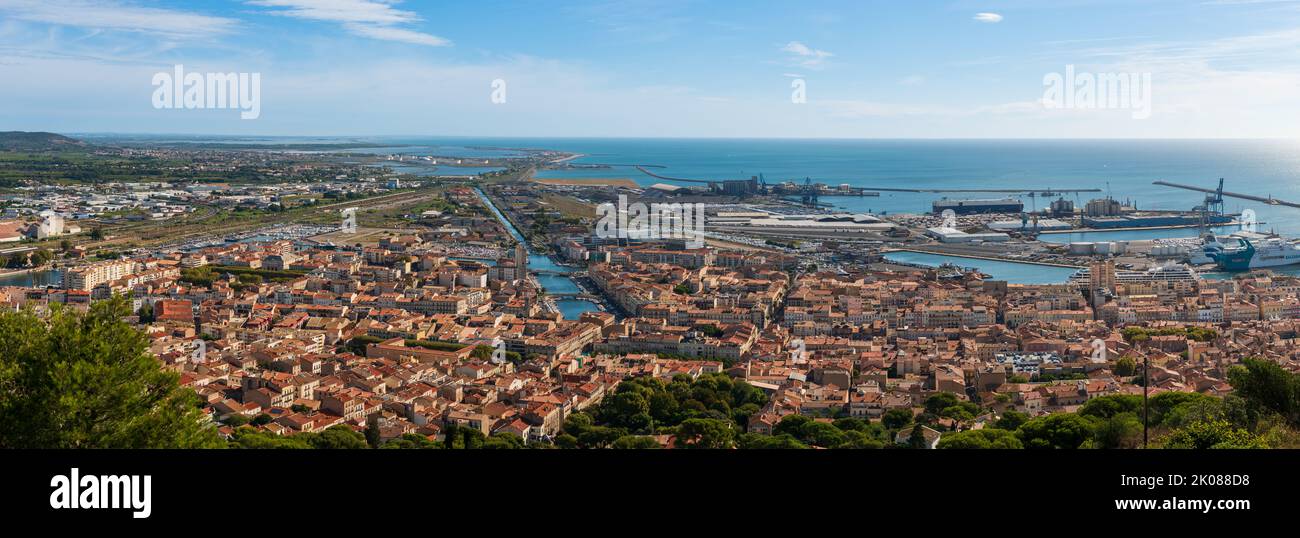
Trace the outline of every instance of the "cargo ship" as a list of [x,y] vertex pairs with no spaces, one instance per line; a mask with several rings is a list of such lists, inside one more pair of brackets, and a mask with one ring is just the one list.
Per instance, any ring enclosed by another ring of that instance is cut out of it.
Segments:
[[935,214],[940,214],[947,210],[951,210],[957,215],[987,213],[1015,213],[1022,212],[1024,206],[1021,201],[1013,198],[995,199],[951,200],[945,198],[932,202],[932,209]]
[[1201,225],[1218,226],[1232,223],[1234,218],[1224,215],[1206,215],[1203,222],[1201,215],[1171,214],[1144,214],[1136,215],[1101,217],[1082,217],[1081,222],[1083,227],[1090,229],[1111,229],[1185,227],[1191,227]]

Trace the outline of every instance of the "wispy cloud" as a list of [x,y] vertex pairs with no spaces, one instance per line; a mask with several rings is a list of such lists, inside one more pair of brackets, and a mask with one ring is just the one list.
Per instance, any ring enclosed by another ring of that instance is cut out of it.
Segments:
[[822,67],[826,60],[835,55],[830,52],[810,47],[799,41],[791,41],[782,47],[781,50],[789,55],[792,61],[798,65],[806,68],[815,69]]
[[[563,2],[569,5],[564,11],[580,19],[597,26],[628,41],[644,43],[666,42],[691,35],[688,26],[696,22],[692,16],[692,3],[688,0],[608,0],[601,2]],[[711,26],[731,32],[740,31],[740,27],[735,21],[708,21]]]
[[982,12],[976,14],[972,19],[976,21],[986,23],[998,23],[1002,22],[1004,18],[1001,14],[989,12]]
[[181,10],[145,7],[123,2],[108,1],[94,2],[83,0],[0,0],[0,10],[6,17],[22,21],[92,29],[140,32],[161,35],[173,39],[210,37],[232,31],[238,22],[234,19],[212,16]]
[[399,26],[422,22],[421,17],[414,12],[396,9],[392,3],[378,0],[247,0],[248,4],[262,7],[281,8],[270,12],[277,15],[309,20],[340,23],[345,30],[355,35],[368,38],[430,46],[446,46],[452,44],[448,39]]

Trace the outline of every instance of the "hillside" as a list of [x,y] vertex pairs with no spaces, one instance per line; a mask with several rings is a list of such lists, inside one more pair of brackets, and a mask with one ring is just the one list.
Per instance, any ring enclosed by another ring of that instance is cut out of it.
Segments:
[[78,148],[83,148],[87,146],[85,142],[54,133],[39,132],[8,131],[10,132],[0,132],[0,151],[55,151]]

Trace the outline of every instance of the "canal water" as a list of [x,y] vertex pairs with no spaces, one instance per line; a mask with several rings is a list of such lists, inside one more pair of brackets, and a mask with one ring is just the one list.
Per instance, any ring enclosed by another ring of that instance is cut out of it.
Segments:
[[944,263],[950,263],[963,267],[974,268],[996,280],[1003,280],[1015,284],[1055,284],[1064,283],[1078,269],[1011,262],[977,259],[904,251],[885,253],[886,260],[936,267]]
[[[572,268],[557,264],[548,256],[537,254],[528,249],[529,265],[539,283],[550,294],[576,294],[582,291],[572,279],[564,274],[574,272]],[[592,302],[576,299],[559,299],[554,302],[566,319],[577,319],[583,312],[600,311],[599,306]],[[528,245],[524,237],[480,189],[475,188],[476,193],[484,203],[504,226],[514,239]],[[536,271],[546,271],[541,275]]]
[[0,275],[0,286],[40,287],[51,286],[58,286],[62,284],[62,270],[58,269],[40,271]]

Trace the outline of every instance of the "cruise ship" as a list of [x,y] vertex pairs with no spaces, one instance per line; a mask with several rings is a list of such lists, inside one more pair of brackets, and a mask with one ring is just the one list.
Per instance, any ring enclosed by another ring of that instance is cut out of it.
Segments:
[[944,198],[932,202],[932,209],[935,214],[940,214],[946,210],[951,210],[958,215],[984,213],[1017,213],[1023,211],[1023,203],[1015,198],[993,199],[963,200],[951,200]]
[[[1144,271],[1130,270],[1115,270],[1115,284],[1150,282],[1162,282],[1195,281],[1201,278],[1195,270],[1185,264],[1170,263],[1164,265],[1152,267]],[[1090,268],[1082,268],[1068,279],[1070,284],[1085,285],[1090,285]]]

